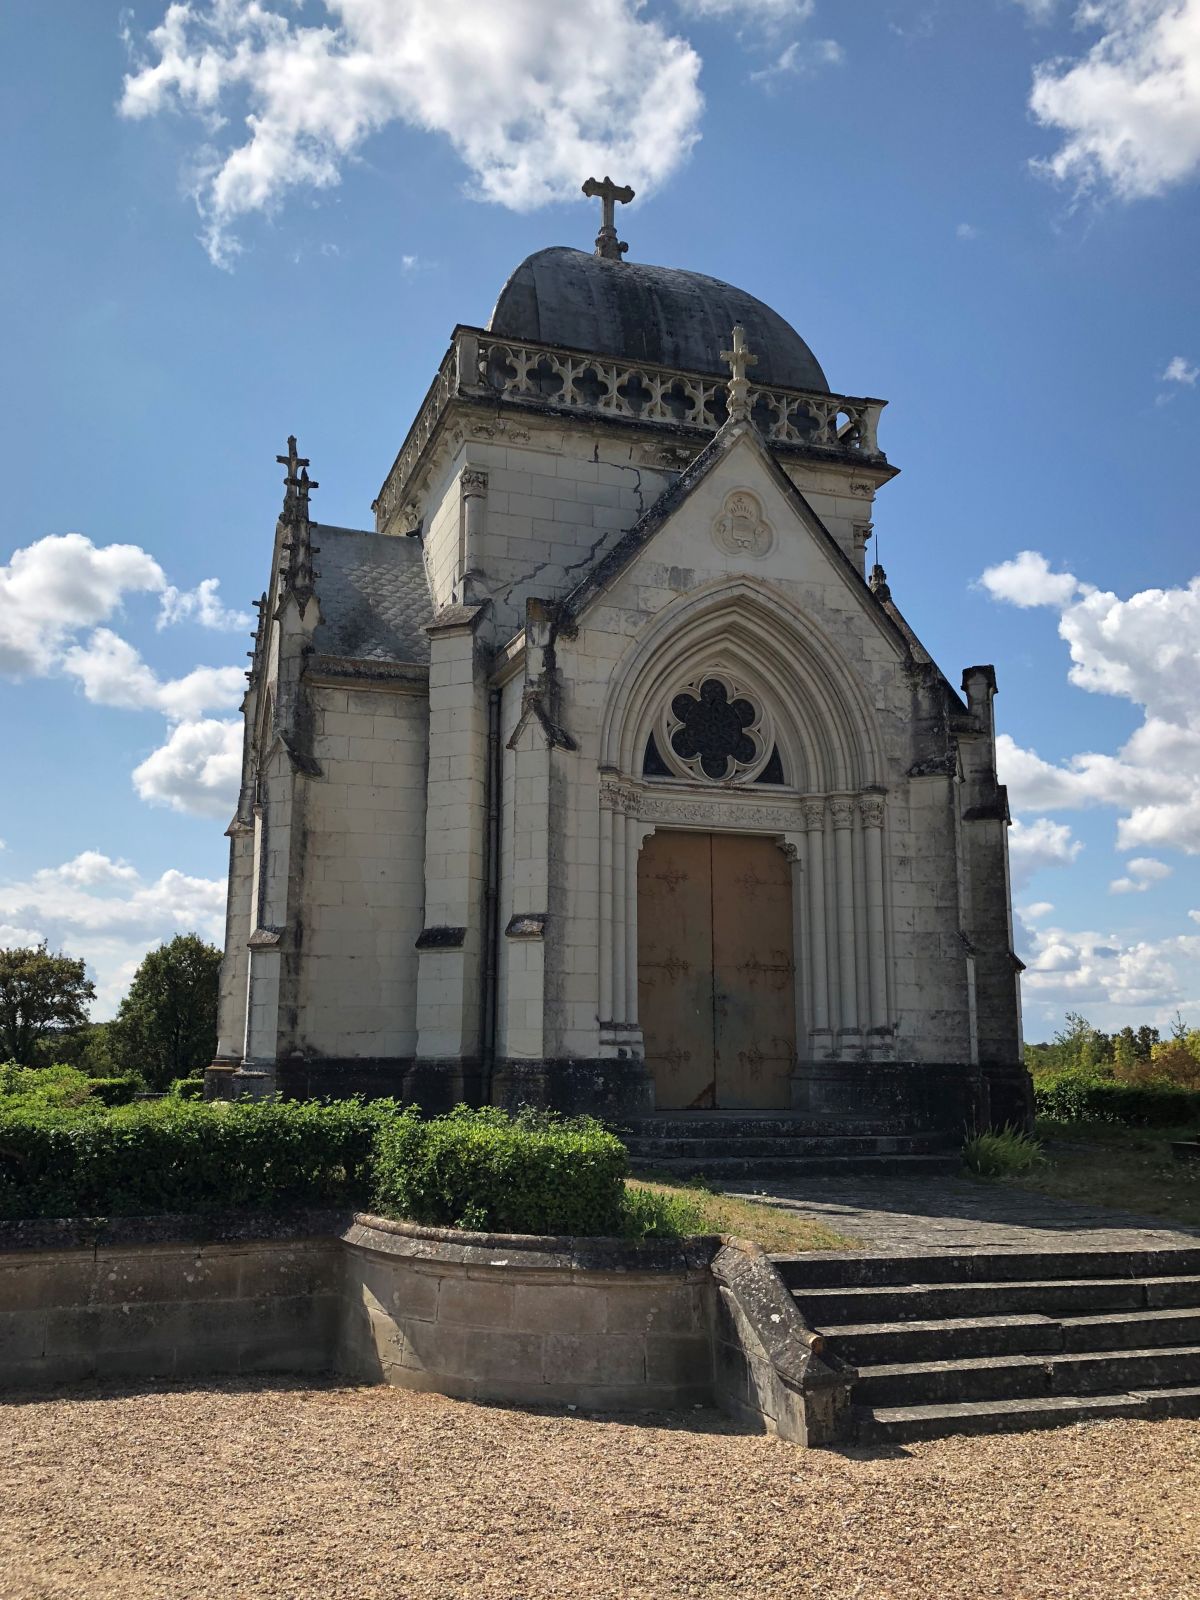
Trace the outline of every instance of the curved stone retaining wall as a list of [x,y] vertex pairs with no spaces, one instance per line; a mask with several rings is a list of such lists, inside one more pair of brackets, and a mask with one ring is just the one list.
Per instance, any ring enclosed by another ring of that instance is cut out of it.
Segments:
[[205,1373],[336,1370],[356,1379],[510,1404],[562,1404],[598,1410],[663,1409],[716,1403],[740,1419],[799,1443],[827,1443],[840,1435],[853,1373],[826,1360],[774,1266],[757,1246],[715,1236],[649,1243],[462,1233],[366,1217],[307,1214],[288,1218],[223,1217],[0,1223],[0,1387],[40,1387],[87,1378],[181,1376]]

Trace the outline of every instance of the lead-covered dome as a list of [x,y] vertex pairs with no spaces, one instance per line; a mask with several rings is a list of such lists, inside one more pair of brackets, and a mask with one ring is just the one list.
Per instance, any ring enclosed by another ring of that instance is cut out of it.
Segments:
[[728,348],[734,324],[744,325],[748,348],[758,359],[750,374],[753,384],[830,392],[823,371],[806,343],[782,317],[746,291],[698,273],[633,262],[616,261],[568,247],[551,247],[532,254],[517,267],[503,288],[489,322],[489,331],[504,338],[566,347],[612,357],[729,377],[720,352]]

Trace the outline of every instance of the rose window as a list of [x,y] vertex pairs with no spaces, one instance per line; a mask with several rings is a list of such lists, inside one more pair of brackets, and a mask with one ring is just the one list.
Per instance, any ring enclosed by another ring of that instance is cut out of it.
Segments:
[[758,720],[754,706],[742,696],[731,700],[725,685],[711,677],[702,683],[697,694],[687,692],[676,695],[671,702],[671,713],[680,722],[670,736],[671,747],[682,761],[690,763],[698,758],[701,770],[709,779],[720,780],[730,775],[730,761],[746,766],[753,761],[757,753],[755,742],[745,731]]
[[768,713],[751,692],[723,669],[716,668],[701,673],[669,694],[654,728],[647,740],[643,762],[643,776],[726,783],[735,782],[784,783],[782,764]]

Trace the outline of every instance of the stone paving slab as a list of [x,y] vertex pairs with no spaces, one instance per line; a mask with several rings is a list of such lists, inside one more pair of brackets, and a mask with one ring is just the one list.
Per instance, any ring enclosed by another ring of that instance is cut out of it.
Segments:
[[1042,1251],[1136,1249],[1197,1246],[1200,1230],[1108,1208],[1086,1206],[998,1184],[989,1185],[962,1178],[870,1178],[757,1179],[752,1183],[721,1185],[730,1196],[779,1207],[853,1238],[857,1252],[888,1255],[943,1251],[986,1250]]

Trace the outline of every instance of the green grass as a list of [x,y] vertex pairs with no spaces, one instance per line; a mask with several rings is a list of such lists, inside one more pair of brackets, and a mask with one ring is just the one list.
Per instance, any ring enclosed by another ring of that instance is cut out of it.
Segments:
[[659,1197],[680,1207],[691,1225],[683,1231],[702,1234],[723,1233],[755,1242],[768,1252],[781,1253],[851,1249],[857,1247],[858,1241],[778,1206],[757,1203],[715,1192],[701,1182],[677,1184],[648,1180],[626,1179],[627,1195],[642,1193]]
[[1176,1161],[1169,1146],[1172,1139],[1197,1138],[1196,1128],[1140,1130],[1105,1124],[1060,1123],[1039,1119],[1036,1130],[1046,1157],[1045,1163],[1006,1180],[1030,1191],[1080,1203],[1124,1210],[1200,1227],[1200,1164]]
[[1045,1162],[1041,1143],[1010,1126],[998,1131],[988,1131],[978,1134],[967,1140],[963,1152],[964,1164],[970,1174],[983,1179],[994,1179],[1028,1172]]

